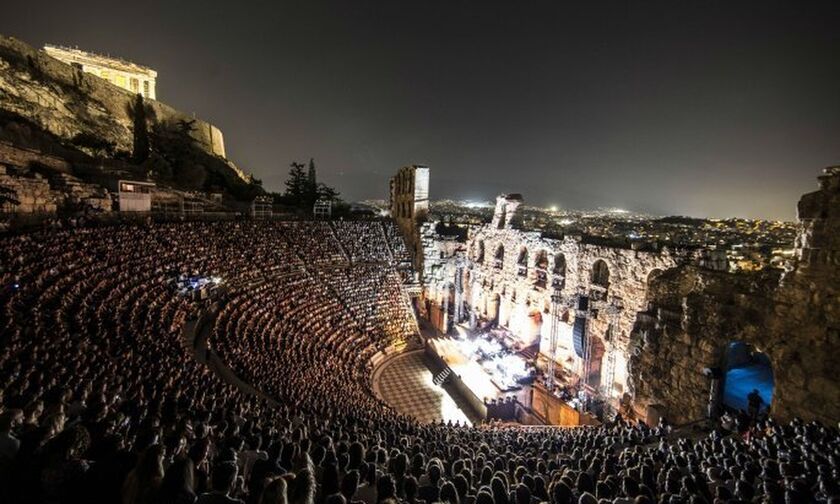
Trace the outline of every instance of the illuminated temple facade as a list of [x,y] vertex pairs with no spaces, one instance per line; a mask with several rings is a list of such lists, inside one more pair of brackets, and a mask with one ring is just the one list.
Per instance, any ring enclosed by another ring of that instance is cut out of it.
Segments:
[[157,72],[150,68],[118,58],[91,53],[79,49],[45,44],[44,51],[50,56],[85,72],[94,75],[130,92],[142,94],[145,99],[156,99],[156,84]]

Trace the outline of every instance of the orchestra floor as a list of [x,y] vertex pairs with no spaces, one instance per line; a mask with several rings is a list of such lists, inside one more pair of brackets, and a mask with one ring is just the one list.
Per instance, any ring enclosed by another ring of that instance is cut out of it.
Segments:
[[382,399],[399,412],[409,415],[421,422],[428,423],[441,420],[471,424],[465,414],[453,398],[441,387],[433,384],[433,375],[427,366],[423,349],[399,355],[388,360],[374,373],[374,388]]

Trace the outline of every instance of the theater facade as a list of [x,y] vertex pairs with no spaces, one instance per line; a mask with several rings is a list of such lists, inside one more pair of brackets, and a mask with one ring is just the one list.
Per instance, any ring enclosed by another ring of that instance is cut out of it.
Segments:
[[[726,398],[737,394],[735,366],[742,376],[754,370],[771,376],[765,402],[776,415],[835,421],[840,415],[840,400],[828,355],[837,355],[838,300],[830,278],[837,278],[837,235],[824,230],[837,228],[839,169],[829,167],[820,179],[820,191],[804,196],[799,207],[801,234],[797,244],[797,257],[786,270],[730,273],[724,255],[712,249],[670,248],[647,243],[618,242],[579,236],[552,237],[522,229],[517,215],[524,198],[518,194],[499,195],[491,223],[455,228],[423,217],[399,213],[409,246],[423,255],[416,260],[423,287],[416,301],[417,312],[441,334],[497,328],[506,332],[514,350],[530,355],[545,377],[554,376],[556,385],[572,384],[618,410],[625,405],[641,419],[665,417],[679,423],[705,419],[711,406],[735,405]],[[733,365],[732,348],[747,355]],[[428,184],[428,168],[422,174]],[[797,317],[803,326],[795,328]]]

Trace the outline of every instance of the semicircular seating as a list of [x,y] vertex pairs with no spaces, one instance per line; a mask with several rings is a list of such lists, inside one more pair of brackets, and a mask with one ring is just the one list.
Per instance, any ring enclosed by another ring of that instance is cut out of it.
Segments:
[[[370,359],[378,350],[418,342],[417,325],[402,284],[403,268],[411,259],[393,221],[289,222],[228,221],[47,229],[0,239],[0,502],[97,503],[193,502],[196,494],[206,493],[203,503],[222,494],[254,504],[281,488],[291,504],[388,503],[513,504],[591,502],[636,502],[825,501],[837,496],[836,480],[840,450],[837,428],[795,421],[785,425],[770,421],[752,429],[748,437],[712,435],[675,438],[668,430],[621,422],[575,429],[549,427],[421,425],[389,408],[371,392]],[[202,363],[191,347],[188,334],[201,314],[208,344],[225,368],[261,394],[252,395]],[[224,293],[205,300],[179,294],[172,281],[181,274],[222,278]]]

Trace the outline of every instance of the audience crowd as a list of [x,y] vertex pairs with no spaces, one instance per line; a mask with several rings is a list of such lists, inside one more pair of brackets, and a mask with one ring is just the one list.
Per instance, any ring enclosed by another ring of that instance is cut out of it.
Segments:
[[[362,504],[489,504],[683,502],[838,502],[840,443],[837,428],[811,423],[762,421],[743,436],[720,431],[688,437],[620,420],[596,427],[577,428],[420,424],[392,410],[371,392],[369,358],[387,346],[417,343],[417,326],[396,271],[408,255],[392,222],[242,222],[156,224],[43,231],[0,239],[0,503],[205,503]],[[196,359],[189,328],[206,326],[209,347],[236,376],[261,393],[243,392]],[[225,291],[210,299],[179,294],[170,281],[181,274],[220,277]]]

